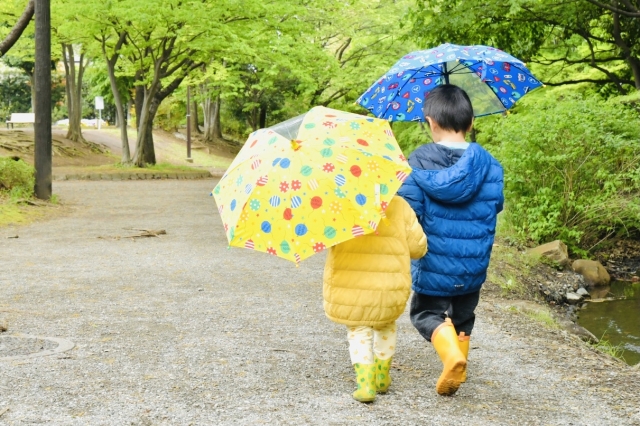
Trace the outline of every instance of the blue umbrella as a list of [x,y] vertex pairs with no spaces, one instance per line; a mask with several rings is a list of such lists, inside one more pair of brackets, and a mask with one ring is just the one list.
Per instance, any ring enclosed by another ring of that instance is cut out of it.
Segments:
[[482,45],[470,46],[462,46],[450,44],[443,44],[437,47],[427,50],[412,52],[402,58],[384,75],[361,95],[357,102],[379,118],[384,118],[390,121],[424,121],[421,105],[430,91],[440,84],[454,84],[464,89],[471,99],[476,117],[504,112],[513,106],[518,99],[543,84],[533,76],[522,61],[498,49]]

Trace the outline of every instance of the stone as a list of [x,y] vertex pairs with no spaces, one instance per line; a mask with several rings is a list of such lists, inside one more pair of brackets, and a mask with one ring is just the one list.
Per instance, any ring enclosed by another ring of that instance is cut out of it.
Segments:
[[611,280],[609,273],[600,262],[590,260],[580,259],[573,262],[572,267],[575,272],[580,274],[584,277],[585,283],[589,286],[604,286],[609,284]]
[[566,292],[566,297],[567,303],[571,304],[572,305],[578,304],[581,300],[582,302],[582,296],[576,293],[572,292],[568,292],[567,294]]
[[569,263],[568,251],[566,244],[559,240],[557,240],[544,244],[529,250],[530,253],[538,254],[539,255],[544,256],[557,263],[562,267],[566,267]]
[[589,293],[585,288],[581,287],[575,292],[578,294],[582,296],[589,296]]
[[560,322],[561,327],[568,332],[578,337],[582,340],[588,343],[596,344],[599,340],[590,332],[581,326],[570,321],[564,320]]

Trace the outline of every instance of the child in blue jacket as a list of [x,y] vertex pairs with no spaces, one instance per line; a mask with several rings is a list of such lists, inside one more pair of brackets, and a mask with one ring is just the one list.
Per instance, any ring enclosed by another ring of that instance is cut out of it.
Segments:
[[422,259],[412,261],[412,287],[414,291],[410,311],[411,321],[423,337],[432,343],[443,363],[443,371],[436,385],[436,391],[442,395],[453,395],[465,379],[470,336],[475,318],[474,311],[479,301],[480,289],[485,280],[495,234],[497,215],[503,208],[503,169],[499,162],[477,143],[467,143],[464,138],[473,125],[473,109],[467,93],[457,86],[446,84],[433,89],[426,98],[423,110],[435,143],[423,144],[410,155],[409,163],[414,170],[398,192],[413,208],[429,240],[429,252]]

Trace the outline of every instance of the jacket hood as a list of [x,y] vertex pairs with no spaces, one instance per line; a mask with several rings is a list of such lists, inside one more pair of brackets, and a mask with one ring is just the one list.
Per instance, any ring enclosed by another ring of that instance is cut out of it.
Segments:
[[[412,172],[412,176],[420,188],[431,198],[446,203],[457,204],[467,202],[478,192],[490,168],[492,156],[477,143],[471,143],[457,161],[449,167],[439,170],[427,170],[420,168],[420,164],[411,164],[414,168]],[[442,147],[429,148],[431,150],[442,151]]]

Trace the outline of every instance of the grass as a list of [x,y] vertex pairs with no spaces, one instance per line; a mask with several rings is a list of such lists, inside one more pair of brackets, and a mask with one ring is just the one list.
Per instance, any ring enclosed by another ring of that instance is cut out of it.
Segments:
[[23,203],[18,199],[9,197],[0,193],[0,228],[12,225],[26,225],[45,217],[51,217],[52,213],[51,209],[42,207],[59,206],[59,200],[57,196],[53,196],[49,203],[34,205],[28,205]]
[[492,255],[487,277],[487,282],[496,286],[500,289],[501,295],[524,296],[528,291],[526,286],[523,282],[523,278],[529,276],[532,272],[533,268],[539,265],[541,261],[540,257],[531,254],[527,252],[521,252],[515,247],[504,245],[505,240],[499,238],[494,246],[492,251]]
[[527,305],[519,305],[515,306],[510,306],[508,309],[509,311],[522,314],[541,324],[547,328],[552,329],[560,329],[561,327],[550,311],[545,307],[541,306]]
[[561,328],[557,322],[553,317],[550,312],[542,310],[538,311],[525,311],[523,312],[525,315],[551,329],[556,329]]
[[11,224],[23,224],[29,222],[29,216],[25,214],[24,209],[16,203],[0,199],[0,227],[7,226]]
[[624,349],[622,343],[615,345],[606,339],[605,337],[607,330],[605,331],[597,343],[593,344],[590,344],[591,347],[597,350],[610,356],[626,362],[623,355],[624,353]]

